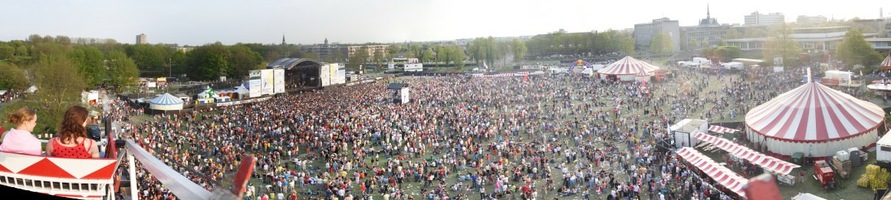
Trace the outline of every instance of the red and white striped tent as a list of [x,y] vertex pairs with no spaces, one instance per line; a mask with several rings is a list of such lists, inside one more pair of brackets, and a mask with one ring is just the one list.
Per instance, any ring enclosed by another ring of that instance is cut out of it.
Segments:
[[891,70],[891,54],[889,54],[881,63],[879,67],[884,70]]
[[746,160],[750,163],[757,165],[769,171],[784,175],[787,175],[795,168],[801,167],[798,165],[781,160],[774,157],[757,152],[736,143],[723,138],[710,135],[700,132],[693,136],[698,140],[714,145],[716,147],[725,151],[729,154],[741,159]]
[[733,129],[715,125],[711,125],[708,130],[719,134],[730,133],[734,133],[736,132],[740,130]]
[[746,114],[745,121],[747,128],[747,138],[758,144],[765,145],[770,152],[784,156],[790,156],[797,152],[802,152],[808,157],[823,157],[832,156],[838,151],[853,147],[861,148],[873,145],[878,138],[877,127],[882,124],[885,114],[882,109],[873,103],[861,100],[818,83],[810,82],[782,94],[767,102],[752,109]]
[[717,163],[710,158],[702,154],[693,148],[687,147],[683,147],[676,152],[680,157],[710,177],[722,186],[736,193],[741,197],[745,197],[743,190],[743,186],[747,184],[748,180],[737,174],[731,170]]
[[625,57],[599,70],[598,73],[602,74],[611,75],[631,75],[638,74],[644,72],[648,74],[659,69],[660,67],[641,61],[629,56]]

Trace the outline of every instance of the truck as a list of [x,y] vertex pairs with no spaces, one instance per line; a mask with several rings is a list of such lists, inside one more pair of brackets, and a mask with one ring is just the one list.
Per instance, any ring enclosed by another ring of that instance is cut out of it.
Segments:
[[876,148],[877,146],[876,155],[876,160],[878,165],[884,168],[888,168],[888,166],[891,166],[891,134],[886,133],[883,137],[876,142]]
[[823,188],[827,190],[834,188],[835,184],[834,180],[835,176],[835,173],[829,165],[825,160],[818,160],[814,162],[814,172],[813,176],[818,183],[820,183]]
[[722,63],[722,65],[725,69],[732,70],[744,70],[744,64],[740,62],[730,62],[726,63]]

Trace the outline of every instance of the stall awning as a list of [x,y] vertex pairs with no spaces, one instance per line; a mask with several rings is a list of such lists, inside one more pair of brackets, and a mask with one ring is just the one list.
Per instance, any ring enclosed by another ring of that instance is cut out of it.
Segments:
[[740,130],[733,129],[715,125],[711,125],[708,130],[719,134],[730,133],[734,133],[736,132]]
[[693,137],[703,142],[711,144],[718,148],[728,152],[728,154],[744,159],[753,164],[758,165],[767,170],[783,175],[787,175],[795,168],[801,167],[795,164],[784,161],[771,156],[760,153],[726,139],[702,133],[697,133]]
[[741,197],[746,197],[743,188],[749,181],[731,170],[717,163],[710,158],[702,154],[693,148],[687,147],[683,147],[676,152],[680,157],[713,179],[719,184],[732,191]]

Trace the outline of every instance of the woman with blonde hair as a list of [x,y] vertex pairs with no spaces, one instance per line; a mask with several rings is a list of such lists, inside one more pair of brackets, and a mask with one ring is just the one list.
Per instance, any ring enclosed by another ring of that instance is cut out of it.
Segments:
[[100,155],[96,142],[86,136],[86,126],[89,120],[88,116],[88,112],[86,108],[79,106],[71,106],[66,112],[63,120],[61,124],[60,131],[57,136],[49,140],[46,146],[46,150],[47,156],[70,158],[98,158]]
[[8,115],[8,121],[17,127],[11,129],[3,135],[2,144],[0,144],[0,151],[5,152],[18,153],[32,155],[41,155],[41,142],[31,133],[36,125],[37,116],[36,112],[26,107],[23,107]]

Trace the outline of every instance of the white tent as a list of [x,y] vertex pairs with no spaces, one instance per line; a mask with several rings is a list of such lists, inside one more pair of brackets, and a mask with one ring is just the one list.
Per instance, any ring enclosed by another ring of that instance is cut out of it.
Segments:
[[827,199],[808,193],[799,193],[799,194],[791,198],[794,200],[825,200]]
[[179,98],[169,94],[170,93],[165,93],[154,98],[149,101],[149,108],[153,110],[167,111],[171,111],[182,110],[184,102]]

